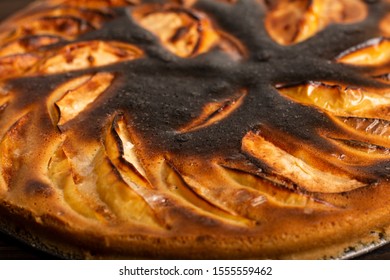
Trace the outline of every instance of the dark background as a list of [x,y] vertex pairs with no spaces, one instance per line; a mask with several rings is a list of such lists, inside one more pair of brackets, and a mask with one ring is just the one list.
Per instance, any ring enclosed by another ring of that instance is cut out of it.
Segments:
[[[0,259],[8,259],[12,260],[25,259],[29,260],[34,259],[43,260],[54,259],[56,258],[46,254],[34,249],[29,246],[10,237],[0,232]],[[2,20],[14,12],[21,8],[25,7],[32,0],[0,0],[0,20]],[[390,260],[390,243],[372,252],[357,258],[358,259],[386,259]]]

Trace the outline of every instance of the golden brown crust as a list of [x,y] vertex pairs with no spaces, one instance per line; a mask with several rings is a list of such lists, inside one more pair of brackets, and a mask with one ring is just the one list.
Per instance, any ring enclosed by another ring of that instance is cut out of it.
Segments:
[[359,0],[327,1],[272,1],[212,1],[45,0],[36,2],[0,25],[0,223],[4,230],[46,251],[68,258],[254,258],[291,259],[338,258],[348,255],[349,251],[389,239],[390,190],[389,93],[390,45],[388,39],[390,5],[386,0],[369,4]]

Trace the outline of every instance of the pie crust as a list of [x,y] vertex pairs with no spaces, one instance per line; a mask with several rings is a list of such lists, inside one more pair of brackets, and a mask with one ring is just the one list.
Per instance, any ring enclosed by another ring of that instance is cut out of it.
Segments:
[[148,1],[134,0],[44,0],[35,2],[0,24],[0,228],[34,246],[63,258],[80,259],[161,259],[165,258],[206,259],[323,259],[348,257],[352,252],[387,242],[390,231],[390,38],[390,1],[332,0],[293,1],[285,0],[187,0]]

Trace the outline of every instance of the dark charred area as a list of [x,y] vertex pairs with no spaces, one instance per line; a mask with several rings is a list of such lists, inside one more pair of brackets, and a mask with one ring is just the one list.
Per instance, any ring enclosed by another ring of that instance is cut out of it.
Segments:
[[[80,131],[85,137],[100,138],[106,124],[107,117],[120,112],[129,118],[136,134],[146,145],[146,152],[175,155],[180,158],[203,157],[207,162],[217,157],[226,159],[240,156],[242,139],[248,132],[258,129],[272,142],[292,153],[298,146],[316,148],[320,154],[342,153],[339,147],[328,141],[325,135],[338,134],[350,138],[350,133],[338,125],[325,113],[319,109],[294,102],[277,91],[276,85],[286,86],[300,84],[310,81],[327,81],[359,87],[388,88],[386,84],[367,76],[363,68],[349,66],[337,63],[336,58],[340,53],[379,35],[378,24],[390,9],[389,3],[379,2],[368,3],[368,17],[363,21],[352,24],[333,24],[307,40],[291,46],[282,46],[271,40],[263,23],[266,12],[264,6],[253,0],[242,1],[232,4],[215,1],[199,0],[194,7],[204,12],[225,32],[234,36],[244,45],[249,55],[240,61],[233,61],[228,55],[217,49],[189,58],[179,58],[163,47],[156,36],[140,27],[131,17],[132,7],[115,8],[113,18],[99,29],[81,35],[76,41],[100,40],[133,43],[145,52],[145,57],[112,65],[67,73],[14,79],[9,82],[15,90],[19,106],[24,107],[41,102],[60,84],[78,75],[103,71],[115,74],[114,83],[95,103],[61,129]],[[227,102],[234,99],[238,91],[246,89],[248,93],[240,106],[225,117],[210,125],[186,132],[180,132],[180,128],[201,115],[203,107],[212,102]],[[355,166],[345,164],[344,171],[356,175],[361,171],[368,178],[388,178],[388,161],[380,161],[376,164]],[[287,144],[281,139],[276,139],[276,135],[286,135],[288,139],[294,139],[294,143]],[[165,1],[143,1],[147,3],[162,3]]]

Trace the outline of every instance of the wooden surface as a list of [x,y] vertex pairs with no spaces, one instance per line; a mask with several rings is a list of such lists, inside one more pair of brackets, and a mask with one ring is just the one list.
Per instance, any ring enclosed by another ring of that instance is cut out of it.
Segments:
[[[41,260],[56,259],[56,258],[48,254],[43,253],[4,234],[0,233],[0,259],[19,260],[25,259],[28,260]],[[6,17],[10,14],[19,9],[23,7],[32,0],[0,0],[0,21]],[[372,260],[377,260],[381,259],[390,260],[390,244],[378,249],[370,253],[363,255],[355,259]]]

